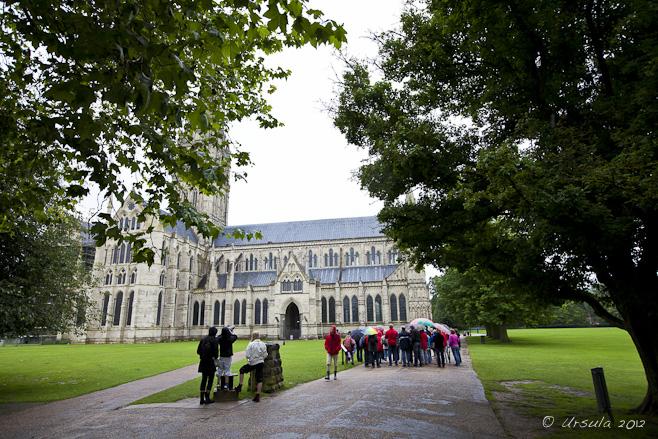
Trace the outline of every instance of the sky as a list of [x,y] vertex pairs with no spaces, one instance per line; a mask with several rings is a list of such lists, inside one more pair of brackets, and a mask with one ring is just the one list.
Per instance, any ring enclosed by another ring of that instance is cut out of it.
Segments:
[[[334,48],[323,46],[317,49],[308,46],[301,49],[290,49],[269,58],[271,64],[293,71],[287,81],[276,81],[277,91],[268,97],[275,117],[284,123],[284,127],[273,129],[260,129],[256,122],[236,124],[229,132],[231,139],[241,144],[241,149],[249,152],[254,165],[247,169],[247,182],[238,181],[232,184],[230,192],[228,222],[232,225],[365,216],[376,215],[383,205],[370,197],[351,176],[367,156],[366,152],[349,144],[334,125],[325,107],[335,95],[335,83],[344,67]],[[325,17],[343,24],[347,32],[348,43],[340,49],[348,56],[373,57],[377,54],[377,46],[368,38],[369,32],[391,29],[398,22],[403,2],[398,0],[312,0],[311,6],[324,12]]]

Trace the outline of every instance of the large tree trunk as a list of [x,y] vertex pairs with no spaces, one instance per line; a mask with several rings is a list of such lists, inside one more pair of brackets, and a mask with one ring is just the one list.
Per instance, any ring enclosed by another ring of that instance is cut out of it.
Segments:
[[[637,350],[643,365],[648,384],[647,394],[638,408],[638,413],[653,415],[658,415],[658,333],[656,325],[658,318],[658,303],[655,299],[655,287],[656,269],[645,266],[622,269],[615,269],[606,279],[609,292],[624,322],[625,329],[629,332]],[[616,267],[624,267],[619,262]]]
[[506,324],[500,324],[502,325],[497,325],[499,334],[499,337],[500,343],[509,343],[510,341],[507,330],[507,328]]
[[487,336],[497,340],[500,339],[500,334],[498,325],[494,324],[487,324]]
[[625,320],[628,326],[628,331],[636,347],[644,367],[645,372],[648,383],[647,393],[643,401],[638,408],[638,413],[645,414],[654,415],[658,414],[658,334],[656,334],[656,324],[658,313],[658,305],[647,297],[647,302],[633,306],[632,312],[623,312]]

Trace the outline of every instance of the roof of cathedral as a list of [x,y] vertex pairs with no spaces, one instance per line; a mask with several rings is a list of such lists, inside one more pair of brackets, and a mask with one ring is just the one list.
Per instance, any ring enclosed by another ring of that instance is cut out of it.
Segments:
[[[310,278],[318,280],[322,284],[344,283],[371,282],[378,282],[389,277],[399,265],[387,265],[383,266],[348,267],[338,268],[340,267],[317,269],[309,269]],[[256,287],[261,286],[269,286],[271,282],[276,280],[276,271],[266,271],[264,272],[243,272],[235,273],[234,278],[234,287],[246,287],[249,285]],[[227,274],[217,274],[218,278],[218,288],[227,288]]]
[[225,232],[230,233],[236,229],[241,229],[247,233],[260,231],[263,237],[262,239],[238,240],[221,236],[214,241],[215,247],[219,247],[233,245],[238,246],[269,243],[285,243],[311,241],[338,240],[343,239],[381,237],[385,235],[380,231],[382,226],[375,216],[363,217],[301,221],[234,226],[224,227]]
[[184,221],[177,221],[175,228],[173,228],[169,225],[165,226],[164,230],[169,233],[174,232],[182,238],[189,238],[189,242],[198,243],[198,239],[192,228],[186,228]]

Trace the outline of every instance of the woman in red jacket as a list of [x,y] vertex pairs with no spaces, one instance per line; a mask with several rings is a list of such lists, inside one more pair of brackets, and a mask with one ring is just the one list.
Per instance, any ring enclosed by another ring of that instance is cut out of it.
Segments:
[[338,354],[341,349],[341,337],[337,332],[335,324],[331,329],[330,333],[326,336],[325,341],[325,348],[327,352],[327,375],[325,379],[328,380],[330,379],[330,366],[333,359],[334,365],[334,380],[337,380],[337,364]]

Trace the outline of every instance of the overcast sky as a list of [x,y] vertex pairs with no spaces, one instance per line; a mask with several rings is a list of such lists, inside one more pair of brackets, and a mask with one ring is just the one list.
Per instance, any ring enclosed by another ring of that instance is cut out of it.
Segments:
[[[228,223],[234,225],[377,215],[382,205],[360,189],[359,183],[352,178],[352,174],[366,156],[365,152],[347,144],[346,140],[334,126],[325,106],[333,97],[336,81],[344,67],[332,47],[291,49],[269,58],[270,63],[293,71],[288,80],[276,82],[277,91],[268,97],[275,116],[286,125],[281,128],[262,130],[255,122],[238,124],[229,133],[230,137],[242,145],[242,149],[250,153],[254,165],[247,169],[247,182],[240,181],[232,184],[230,195]],[[368,37],[370,32],[390,29],[398,23],[403,2],[399,0],[311,0],[312,7],[323,11],[326,17],[343,24],[348,33],[348,42],[341,50],[349,56],[374,57],[378,48]]]

